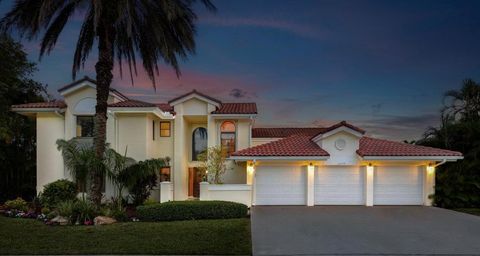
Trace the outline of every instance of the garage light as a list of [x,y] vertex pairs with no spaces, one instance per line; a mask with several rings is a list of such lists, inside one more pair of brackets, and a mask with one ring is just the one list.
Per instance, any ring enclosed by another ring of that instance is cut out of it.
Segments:
[[427,174],[430,175],[434,174],[435,170],[435,167],[431,165],[427,166]]

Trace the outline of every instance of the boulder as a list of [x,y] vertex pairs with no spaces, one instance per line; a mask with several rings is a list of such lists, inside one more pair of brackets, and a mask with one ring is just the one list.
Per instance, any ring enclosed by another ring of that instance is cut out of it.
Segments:
[[98,216],[94,218],[94,225],[105,225],[112,224],[118,222],[114,219],[106,216]]
[[67,218],[60,216],[58,216],[54,218],[49,221],[53,223],[58,223],[60,225],[68,225],[69,221]]

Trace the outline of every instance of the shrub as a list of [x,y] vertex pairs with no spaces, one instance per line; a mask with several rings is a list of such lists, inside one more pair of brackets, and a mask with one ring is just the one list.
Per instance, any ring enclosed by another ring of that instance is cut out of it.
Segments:
[[101,214],[104,216],[110,217],[115,219],[118,221],[128,221],[128,217],[125,209],[121,209],[112,205],[105,205],[101,210]]
[[147,221],[166,221],[185,220],[208,219],[217,219],[240,218],[247,217],[248,208],[247,206],[239,203],[223,201],[173,201],[171,202],[161,203],[149,205],[144,205],[137,207],[137,213],[140,220]]
[[68,218],[69,218],[72,223],[74,220],[72,218],[74,211],[75,205],[75,201],[71,200],[67,201],[61,202],[57,205],[56,210],[57,214],[63,217]]
[[5,206],[10,209],[12,210],[27,211],[28,209],[28,203],[24,200],[21,198],[19,197],[14,200],[9,200],[5,202]]
[[132,199],[134,205],[137,206],[142,204],[147,200],[150,195],[152,189],[156,186],[157,182],[157,176],[156,174],[152,174],[144,177],[139,177],[136,181],[136,183],[132,185],[129,189],[129,192]]
[[44,190],[41,196],[41,201],[44,206],[51,207],[57,206],[60,202],[69,201],[75,200],[77,193],[76,185],[74,182],[64,179],[62,179],[45,185]]
[[72,220],[75,220],[81,223],[85,223],[86,221],[90,221],[94,219],[97,215],[98,213],[96,208],[95,205],[88,201],[79,200],[74,204],[73,211]]

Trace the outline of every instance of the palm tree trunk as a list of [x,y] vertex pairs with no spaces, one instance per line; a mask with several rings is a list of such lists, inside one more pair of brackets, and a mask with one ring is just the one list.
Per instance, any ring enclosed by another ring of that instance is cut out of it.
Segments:
[[[113,67],[113,46],[114,34],[112,26],[105,21],[99,32],[98,55],[98,61],[95,66],[97,83],[96,87],[97,95],[97,99],[95,121],[95,128],[94,145],[97,159],[103,159],[105,150],[106,138],[107,108],[107,102],[109,94],[111,81],[113,77],[112,73]],[[95,170],[91,176],[90,199],[95,205],[100,206],[102,195],[102,182],[104,173],[103,170]]]

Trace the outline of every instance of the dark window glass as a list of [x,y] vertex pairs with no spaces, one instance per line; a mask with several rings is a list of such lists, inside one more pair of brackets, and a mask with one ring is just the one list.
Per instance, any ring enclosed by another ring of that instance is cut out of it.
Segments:
[[93,137],[94,135],[94,116],[77,116],[76,135],[78,137]]
[[192,136],[192,160],[194,161],[198,160],[198,155],[205,151],[207,148],[207,130],[204,128],[200,127],[195,129]]
[[155,122],[156,121],[152,120],[152,137],[154,141],[155,139]]

